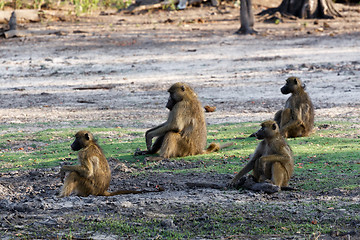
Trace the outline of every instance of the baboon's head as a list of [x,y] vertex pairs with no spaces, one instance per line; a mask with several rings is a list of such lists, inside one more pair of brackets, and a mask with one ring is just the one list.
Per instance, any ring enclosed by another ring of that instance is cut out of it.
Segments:
[[300,79],[296,77],[290,77],[286,80],[286,84],[281,88],[281,92],[284,94],[295,93],[295,92],[299,92],[299,90],[301,90],[305,89],[305,85],[303,84],[302,83]]
[[178,82],[174,84],[168,89],[169,94],[170,94],[166,107],[171,111],[172,109],[178,102],[189,99],[192,99],[197,96],[196,95],[194,91],[189,85],[185,83]]
[[257,138],[258,139],[263,139],[270,138],[274,137],[279,134],[279,130],[278,126],[276,122],[272,120],[266,120],[268,121],[264,121],[261,125],[261,129],[258,130],[255,134],[255,135]]
[[88,146],[90,143],[94,141],[94,137],[93,136],[89,131],[84,131],[78,131],[75,135],[75,139],[71,146],[72,150],[77,151]]

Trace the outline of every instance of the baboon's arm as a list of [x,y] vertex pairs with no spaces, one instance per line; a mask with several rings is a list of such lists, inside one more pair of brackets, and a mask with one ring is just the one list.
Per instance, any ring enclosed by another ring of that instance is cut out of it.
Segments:
[[291,114],[290,118],[291,120],[287,123],[281,127],[281,132],[287,132],[291,129],[297,128],[304,124],[302,120],[302,115],[301,110],[297,109],[293,109],[292,111],[291,109]]
[[166,124],[166,123],[167,122],[163,123],[155,127],[150,129],[148,131],[147,130],[145,135],[149,134],[148,133],[158,129],[162,127]]
[[231,182],[232,184],[236,184],[243,176],[252,170],[253,170],[253,169],[255,165],[255,161],[251,161],[249,162],[248,162],[246,166],[233,178]]
[[233,179],[230,184],[232,185],[236,185],[236,184],[243,176],[249,172],[254,169],[256,161],[260,158],[263,153],[264,144],[265,144],[263,140],[258,146],[256,149],[254,154],[250,156],[250,160],[247,164]]
[[183,107],[183,105],[177,103],[169,114],[168,120],[164,123],[146,132],[146,142],[148,149],[151,149],[152,141],[153,138],[159,136],[165,135],[166,133],[170,131],[175,132],[180,132],[184,127],[181,116],[182,115],[178,113],[182,113],[179,108]]
[[260,161],[264,163],[265,162],[270,162],[272,163],[277,162],[281,162],[279,163],[284,164],[289,163],[290,159],[290,157],[286,155],[274,154],[273,155],[269,155],[261,157],[260,160]]
[[[93,164],[89,161],[87,164],[75,165],[76,166],[66,165],[62,166],[61,171],[60,169],[61,175],[66,172],[70,172],[74,171],[78,173],[81,177],[89,178],[89,177],[93,176],[94,172]],[[96,158],[95,156],[94,158]]]

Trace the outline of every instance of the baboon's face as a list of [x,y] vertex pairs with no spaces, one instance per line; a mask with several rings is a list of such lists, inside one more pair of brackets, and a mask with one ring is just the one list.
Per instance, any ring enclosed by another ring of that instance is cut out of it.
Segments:
[[170,95],[168,99],[168,101],[166,105],[166,109],[167,108],[171,111],[176,103],[177,103],[172,96],[171,92]]
[[256,138],[260,140],[274,136],[278,130],[278,128],[277,124],[273,121],[267,121],[263,123],[262,122],[261,128],[255,134]]
[[300,80],[298,78],[294,77],[290,77],[286,80],[286,84],[281,88],[281,92],[284,94],[286,94],[293,93],[300,84]]
[[86,131],[80,131],[76,133],[74,142],[71,145],[72,150],[77,151],[78,151],[83,148],[87,146],[92,139],[92,134]]
[[167,108],[171,111],[175,104],[183,100],[185,93],[186,95],[187,86],[181,83],[176,83],[170,87],[168,91],[170,95],[168,101],[166,105]]

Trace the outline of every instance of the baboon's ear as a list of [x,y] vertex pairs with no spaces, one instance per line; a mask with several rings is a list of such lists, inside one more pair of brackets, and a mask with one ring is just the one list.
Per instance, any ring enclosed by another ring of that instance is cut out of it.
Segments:
[[294,84],[297,85],[298,83],[296,77],[294,80]]
[[185,91],[185,86],[183,84],[181,87],[182,91]]
[[87,133],[85,133],[85,138],[86,140],[90,140],[89,134]]
[[275,130],[276,130],[276,126],[277,127],[275,122],[272,126],[272,129]]

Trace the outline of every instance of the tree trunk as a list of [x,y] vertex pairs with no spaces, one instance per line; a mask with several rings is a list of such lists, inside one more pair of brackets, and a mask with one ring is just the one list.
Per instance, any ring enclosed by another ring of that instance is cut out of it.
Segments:
[[235,33],[238,34],[255,34],[258,32],[253,29],[254,23],[254,17],[252,9],[252,0],[240,0],[240,21],[241,25],[240,29]]
[[279,7],[275,8],[267,9],[257,15],[264,16],[275,15],[278,11],[282,16],[289,17],[293,16],[301,18],[328,18],[341,17],[340,13],[336,10],[333,4],[332,0],[283,0]]

